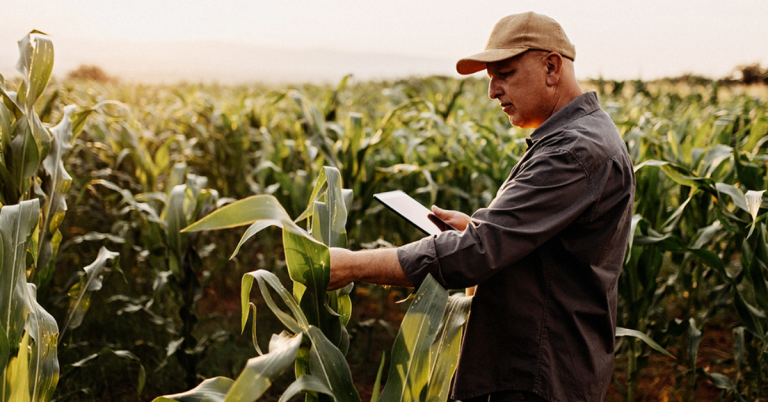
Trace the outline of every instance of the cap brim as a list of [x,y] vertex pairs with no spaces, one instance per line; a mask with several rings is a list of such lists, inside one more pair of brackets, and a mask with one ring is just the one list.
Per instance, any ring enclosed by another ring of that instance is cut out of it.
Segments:
[[486,65],[489,63],[504,60],[518,55],[528,50],[528,48],[515,48],[511,49],[490,49],[462,59],[457,62],[456,67],[458,73],[464,75],[472,74],[483,70],[487,68]]

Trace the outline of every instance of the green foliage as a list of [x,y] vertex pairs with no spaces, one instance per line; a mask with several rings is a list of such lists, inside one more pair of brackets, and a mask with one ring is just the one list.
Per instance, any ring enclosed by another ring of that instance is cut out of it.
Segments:
[[[287,328],[291,342],[301,339],[292,364],[297,380],[279,386],[285,399],[305,391],[311,400],[334,399],[333,378],[318,375],[318,367],[349,361],[381,350],[365,350],[365,325],[358,303],[372,302],[378,309],[365,322],[399,321],[397,307],[383,300],[401,298],[401,290],[366,286],[325,293],[328,245],[356,248],[398,245],[417,239],[420,234],[373,202],[372,193],[402,188],[423,202],[469,213],[488,204],[526,148],[527,131],[514,129],[487,94],[484,80],[436,77],[385,82],[358,82],[348,76],[336,86],[295,85],[291,87],[194,85],[146,86],[107,81],[100,84],[50,80],[54,48],[46,36],[35,31],[20,41],[19,79],[0,79],[0,228],[3,234],[0,351],[0,377],[29,384],[12,390],[20,396],[25,388],[39,400],[50,399],[61,371],[56,400],[99,400],[144,397],[193,389],[176,400],[193,400],[202,388],[223,399],[235,381],[218,378],[195,387],[201,378],[223,375],[244,380],[255,375],[248,357],[263,354],[257,346]],[[637,193],[631,237],[619,286],[615,389],[628,401],[644,397],[641,379],[657,369],[664,349],[674,356],[675,392],[682,399],[697,399],[703,381],[721,390],[723,399],[748,400],[764,398],[767,380],[765,315],[768,311],[766,225],[768,174],[768,121],[765,86],[733,86],[692,76],[672,82],[594,81],[604,107],[619,128],[636,167]],[[443,322],[456,322],[452,330],[423,338],[415,361],[402,362],[398,345],[383,375],[387,396],[399,384],[412,384],[422,400],[442,400],[451,363],[439,360],[454,355],[466,302],[450,296],[441,313]],[[120,253],[120,275],[103,275],[98,292],[83,267],[96,260],[103,246]],[[711,358],[701,347],[714,327],[732,335],[732,345],[725,345],[726,358]],[[228,230],[195,233],[181,230],[196,221],[200,230],[251,225],[244,234]],[[429,367],[429,379],[420,369],[393,379],[392,367]],[[393,335],[373,344],[416,345]],[[250,320],[253,340],[238,336]],[[263,230],[271,225],[283,228],[280,238]],[[251,300],[249,291],[255,281],[262,297]],[[122,385],[128,368],[139,380]],[[23,227],[15,242],[4,234]],[[426,323],[423,316],[409,315],[405,321]],[[277,398],[269,388],[261,398]],[[23,341],[31,347],[23,359]],[[236,286],[242,284],[239,304]]]
[[[225,401],[254,400],[261,396],[277,375],[295,362],[296,381],[285,390],[280,400],[289,400],[298,393],[305,392],[308,400],[360,401],[360,397],[353,383],[350,369],[344,357],[349,346],[349,336],[345,328],[351,312],[350,292],[352,285],[336,291],[326,291],[330,278],[330,261],[329,246],[344,246],[346,242],[345,224],[351,192],[342,191],[340,172],[334,167],[325,167],[320,173],[310,197],[310,206],[297,220],[308,219],[309,233],[296,225],[273,196],[254,196],[223,207],[185,229],[184,232],[217,229],[250,224],[237,249],[258,231],[272,225],[282,227],[286,266],[293,282],[293,295],[284,288],[276,276],[262,269],[243,275],[241,296],[242,326],[243,331],[253,304],[248,301],[254,278],[268,307],[292,334],[273,335],[268,353],[250,360],[241,374],[228,389],[220,388]],[[381,396],[383,401],[411,400],[447,401],[450,380],[457,363],[461,331],[469,311],[469,298],[453,298],[448,302],[448,293],[430,277],[419,290],[403,322],[394,347],[389,380]],[[160,397],[156,401],[196,396],[208,400],[217,400],[218,396],[209,398],[202,388],[174,396]],[[273,300],[266,285],[276,291],[291,313],[286,313]],[[262,354],[256,338],[256,326],[254,313],[253,341],[257,353]],[[303,353],[298,352],[303,334],[310,344],[302,346]],[[281,341],[290,343],[290,347],[274,346]]]

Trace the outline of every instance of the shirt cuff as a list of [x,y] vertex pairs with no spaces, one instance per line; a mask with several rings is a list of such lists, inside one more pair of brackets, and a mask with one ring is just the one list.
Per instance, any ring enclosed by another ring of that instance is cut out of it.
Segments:
[[442,277],[439,260],[438,261],[435,245],[435,234],[420,240],[397,248],[398,259],[403,271],[417,290],[428,274],[432,274],[433,278],[437,280],[445,288],[446,284]]

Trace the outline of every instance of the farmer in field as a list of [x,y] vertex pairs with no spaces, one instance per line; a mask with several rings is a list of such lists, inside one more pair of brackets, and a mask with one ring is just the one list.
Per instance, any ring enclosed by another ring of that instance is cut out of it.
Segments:
[[476,211],[472,216],[433,207],[433,213],[460,231],[447,231],[398,248],[353,252],[343,249],[331,249],[331,288],[338,288],[354,281],[418,287],[429,273],[447,289],[477,286],[457,368],[451,398],[464,401],[602,401],[606,394],[612,372],[616,318],[617,284],[628,239],[634,194],[633,168],[624,143],[608,115],[602,111],[595,92],[582,93],[574,74],[575,49],[558,23],[548,17],[532,13],[507,16],[495,25],[484,51],[458,61],[457,72],[468,75],[486,69],[490,79],[489,98],[496,99],[514,126],[533,129],[526,151],[488,207]]

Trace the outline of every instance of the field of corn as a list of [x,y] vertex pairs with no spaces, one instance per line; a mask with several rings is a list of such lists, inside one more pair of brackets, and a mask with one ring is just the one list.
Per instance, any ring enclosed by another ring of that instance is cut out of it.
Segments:
[[[328,293],[328,245],[355,249],[397,246],[420,238],[420,233],[373,201],[372,194],[401,188],[425,203],[469,213],[488,204],[524,150],[528,131],[514,128],[487,94],[486,80],[435,77],[383,82],[360,82],[348,77],[336,85],[232,86],[183,84],[164,86],[50,79],[54,46],[46,36],[29,36],[20,42],[19,79],[0,78],[0,367],[0,401],[254,401],[276,401],[306,392],[305,401],[445,401],[462,328],[472,300],[429,281],[408,301],[410,290],[362,284]],[[620,280],[614,380],[606,400],[758,400],[768,398],[768,246],[766,230],[768,204],[768,88],[703,81],[593,81],[581,83],[585,90],[595,90],[621,133],[636,167],[637,185],[633,233]]]

